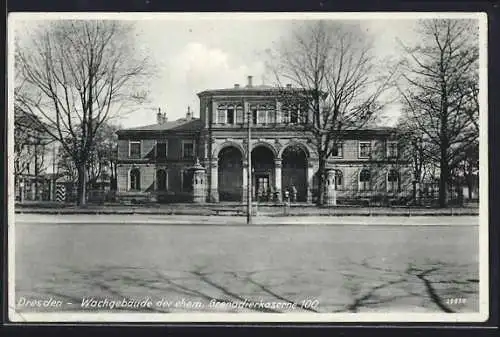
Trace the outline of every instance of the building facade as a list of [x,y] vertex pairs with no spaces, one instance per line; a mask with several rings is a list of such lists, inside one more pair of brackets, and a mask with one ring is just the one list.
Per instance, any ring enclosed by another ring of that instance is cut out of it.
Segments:
[[15,200],[20,202],[29,201],[50,200],[53,196],[54,187],[52,186],[54,181],[50,175],[45,172],[49,161],[48,145],[51,141],[45,131],[44,126],[38,117],[31,113],[16,108],[14,119],[14,165],[15,189]]
[[[233,88],[199,92],[199,118],[194,118],[189,108],[185,117],[174,121],[168,121],[166,115],[158,111],[157,124],[118,131],[118,197],[122,199],[141,199],[153,201],[190,201],[196,189],[202,188],[207,202],[245,201],[249,187],[255,201],[282,201],[285,197],[297,202],[312,203],[319,195],[317,179],[319,164],[318,155],[304,124],[311,120],[310,112],[290,108],[282,102],[277,88],[262,85],[254,86],[250,76],[247,85],[243,87],[236,84]],[[343,131],[342,142],[335,148],[327,166],[327,184],[333,191],[337,200],[348,200],[376,195],[400,197],[411,191],[412,177],[406,164],[401,160],[397,134],[393,128],[374,128],[361,130]],[[248,165],[248,125],[249,121],[251,128],[251,165]],[[198,161],[203,170],[203,176],[194,175],[194,164]],[[248,170],[250,166],[251,172],[249,181]]]

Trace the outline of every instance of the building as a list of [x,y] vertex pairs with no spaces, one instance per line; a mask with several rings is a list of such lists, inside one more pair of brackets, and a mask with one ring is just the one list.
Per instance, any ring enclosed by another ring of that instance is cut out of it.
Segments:
[[15,200],[22,201],[49,200],[53,194],[53,190],[51,177],[45,173],[49,162],[48,149],[48,144],[50,140],[46,132],[43,124],[38,117],[31,113],[18,108],[15,109],[14,124],[15,139],[14,146],[14,165],[15,187]]
[[[236,84],[232,89],[208,90],[198,93],[200,104],[200,117],[195,119],[189,107],[184,118],[169,122],[165,113],[158,111],[156,124],[118,131],[118,198],[156,201],[191,201],[195,188],[202,188],[205,202],[246,201],[248,185],[247,138],[247,115],[251,122],[251,186],[253,198],[262,201],[280,201],[287,196],[296,202],[312,203],[318,195],[317,176],[319,165],[318,155],[304,126],[310,119],[307,112],[288,108],[281,100],[278,88],[253,84],[250,76],[245,87]],[[397,133],[392,128],[373,128],[360,130],[344,131],[341,144],[335,150],[328,163],[328,176],[337,200],[350,200],[358,198],[380,196],[400,197],[411,191],[412,178],[406,165],[400,160]],[[193,179],[193,165],[198,159],[204,172],[197,178]],[[192,185],[195,180],[203,186]]]

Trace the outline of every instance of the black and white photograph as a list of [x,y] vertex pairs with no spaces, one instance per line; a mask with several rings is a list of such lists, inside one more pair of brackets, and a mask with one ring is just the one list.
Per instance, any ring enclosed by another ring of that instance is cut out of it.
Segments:
[[484,13],[449,12],[435,13],[204,13],[11,13],[8,19],[8,231],[9,271],[8,300],[9,320],[16,322],[484,322],[489,316],[487,86],[487,19]]

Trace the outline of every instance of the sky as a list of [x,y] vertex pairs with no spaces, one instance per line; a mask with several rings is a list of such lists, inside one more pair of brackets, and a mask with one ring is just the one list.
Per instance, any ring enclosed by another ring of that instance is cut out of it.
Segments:
[[[135,30],[131,40],[138,54],[147,56],[155,70],[149,81],[149,101],[139,109],[121,118],[118,122],[124,128],[151,124],[155,123],[158,107],[167,114],[169,121],[184,117],[189,106],[195,117],[199,116],[199,103],[197,93],[209,89],[232,88],[237,82],[243,86],[247,84],[247,76],[252,75],[254,84],[265,84],[272,85],[272,77],[265,72],[266,50],[273,49],[276,43],[286,38],[300,21],[305,20],[318,19],[305,13],[285,14],[256,14],[236,15],[232,13],[200,14],[189,13],[185,15],[150,15],[137,20],[137,16],[128,15],[126,19],[134,22]],[[412,14],[404,16],[392,13],[381,16],[365,15],[361,18],[356,17],[354,21],[373,39],[374,51],[376,58],[396,58],[402,55],[398,39],[407,44],[412,44],[418,41],[415,34],[416,17]],[[385,115],[390,117],[389,124],[394,123],[399,115],[401,108],[397,103],[386,106]],[[16,21],[16,26],[28,31],[42,21],[38,20]],[[123,20],[124,16],[115,16],[111,18]],[[71,17],[65,14],[64,19]],[[333,21],[339,18],[332,16]]]
[[[143,124],[155,123],[155,113],[159,108],[168,115],[169,119],[176,119],[184,116],[189,105],[195,116],[199,116],[199,102],[196,93],[209,89],[230,88],[236,84],[247,85],[247,76],[252,75],[254,84],[272,84],[273,79],[265,70],[266,49],[272,49],[274,45],[289,34],[294,25],[293,20],[231,20],[229,16],[223,20],[144,21],[136,23],[136,42],[143,47],[159,70],[151,84],[150,106],[123,119],[121,123],[126,127],[133,127],[139,120]],[[414,40],[413,27],[415,20],[367,20],[358,22],[374,40],[374,51],[377,57],[393,57],[400,54],[396,37],[405,40]],[[386,111],[389,115],[396,116],[399,109],[394,104]]]

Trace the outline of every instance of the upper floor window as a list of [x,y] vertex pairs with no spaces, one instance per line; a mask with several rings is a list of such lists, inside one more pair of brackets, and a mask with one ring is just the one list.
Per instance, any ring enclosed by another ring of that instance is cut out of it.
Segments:
[[303,112],[305,111],[303,108],[295,106],[290,107],[284,106],[282,110],[282,123],[287,124],[304,124],[308,121],[306,121],[307,115]]
[[359,142],[359,158],[369,158],[371,155],[371,142]]
[[398,143],[395,141],[391,141],[387,142],[387,157],[390,158],[397,158],[398,156]]
[[231,125],[238,124],[243,124],[243,110],[242,105],[236,105],[228,104],[230,105],[223,104],[219,104],[217,112],[217,124],[227,124]]
[[254,108],[255,109],[251,109],[252,120],[252,124],[258,124],[258,110]]
[[270,124],[275,123],[276,119],[275,108],[273,107],[275,106],[262,104],[263,105],[254,106],[250,106],[250,110],[252,113],[252,123],[255,124]]
[[129,157],[137,159],[141,157],[141,141],[129,141]]
[[217,116],[217,123],[220,124],[225,124],[226,122],[226,110],[224,109],[219,108]]
[[236,108],[236,124],[243,124],[244,120],[243,111],[243,107],[240,105],[239,104]]
[[182,143],[182,159],[190,159],[194,158],[194,144],[192,140],[183,140]]
[[343,143],[336,143],[338,144],[334,144],[332,150],[332,156],[335,157],[343,157]]
[[235,122],[235,110],[232,108],[226,110],[226,124],[234,124]]
[[168,143],[165,139],[165,141],[158,141],[156,147],[156,157],[160,159],[166,159],[168,155]]

